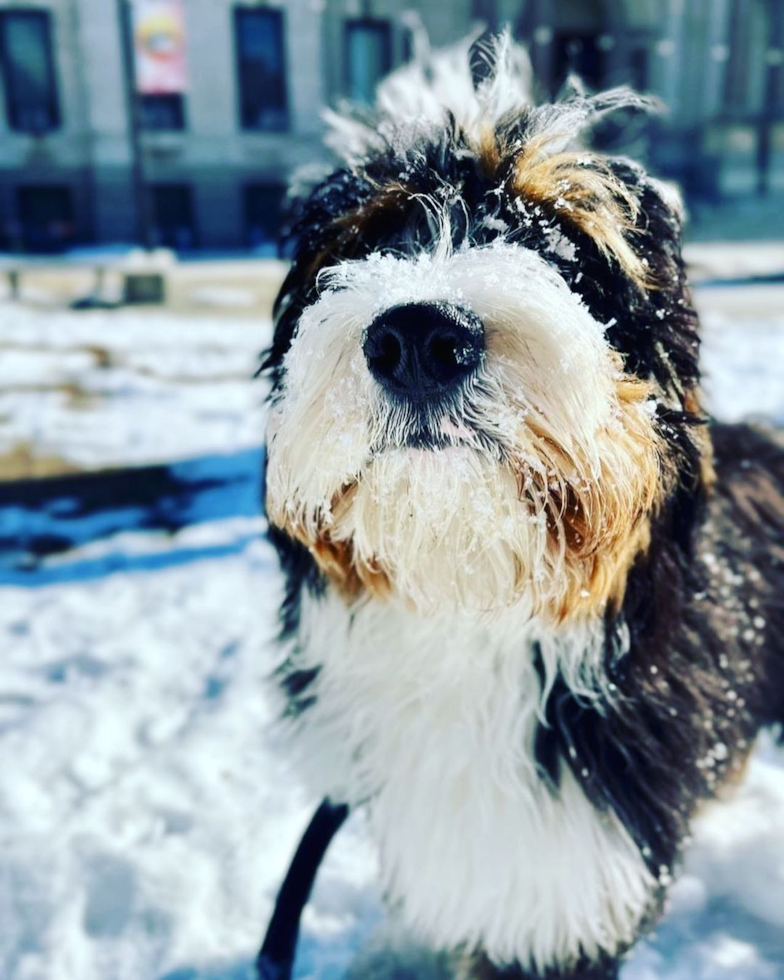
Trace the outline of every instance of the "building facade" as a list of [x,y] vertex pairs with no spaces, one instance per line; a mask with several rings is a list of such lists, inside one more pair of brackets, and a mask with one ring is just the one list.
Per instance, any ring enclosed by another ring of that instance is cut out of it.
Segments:
[[[0,0],[0,250],[49,251],[78,244],[146,241],[179,249],[273,249],[278,227],[281,195],[293,168],[322,159],[321,110],[345,98],[368,102],[380,77],[412,56],[412,13],[423,23],[435,47],[455,42],[481,22],[494,29],[507,23],[529,46],[542,96],[555,92],[570,69],[578,71],[593,88],[627,82],[663,97],[671,113],[646,134],[654,167],[683,180],[689,193],[710,195],[751,193],[784,187],[784,4],[779,0],[407,0],[406,5],[387,0]],[[151,70],[153,82],[131,93],[127,79]],[[153,76],[167,57],[181,83]],[[139,21],[139,7],[146,6],[147,21]],[[152,67],[138,63],[149,56]]]

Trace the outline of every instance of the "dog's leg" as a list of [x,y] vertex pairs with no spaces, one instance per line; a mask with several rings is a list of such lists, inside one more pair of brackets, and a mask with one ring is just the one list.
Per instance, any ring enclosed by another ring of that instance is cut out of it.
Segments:
[[256,967],[259,980],[288,980],[291,976],[299,931],[300,918],[305,905],[308,901],[319,866],[332,839],[347,817],[348,807],[344,805],[334,805],[328,800],[324,800],[315,813],[301,840],[277,897],[274,911],[264,940],[256,961]]

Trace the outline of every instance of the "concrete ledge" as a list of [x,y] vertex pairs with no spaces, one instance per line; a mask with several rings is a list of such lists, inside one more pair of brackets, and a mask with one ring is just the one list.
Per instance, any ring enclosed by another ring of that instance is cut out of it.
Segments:
[[692,281],[698,283],[709,280],[726,280],[730,281],[771,279],[778,276],[784,277],[784,233],[781,241],[759,242],[736,242],[690,243],[685,246],[684,254]]

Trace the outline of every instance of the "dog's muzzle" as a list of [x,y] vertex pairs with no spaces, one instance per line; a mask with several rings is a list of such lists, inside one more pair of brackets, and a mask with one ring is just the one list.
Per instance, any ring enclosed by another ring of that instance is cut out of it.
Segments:
[[481,361],[486,348],[483,322],[472,312],[462,307],[438,301],[434,302],[405,304],[387,309],[371,323],[365,334],[363,350],[371,374],[388,393],[416,404],[438,400],[456,391],[474,373]]

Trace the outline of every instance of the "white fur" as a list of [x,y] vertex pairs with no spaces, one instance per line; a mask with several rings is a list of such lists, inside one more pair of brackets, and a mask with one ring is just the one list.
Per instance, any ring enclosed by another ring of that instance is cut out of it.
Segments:
[[531,103],[531,66],[525,48],[512,42],[505,32],[497,41],[496,55],[489,47],[486,56],[497,63],[497,70],[475,89],[469,62],[469,52],[475,38],[471,36],[451,47],[432,52],[426,46],[412,63],[403,66],[388,76],[377,88],[375,110],[377,117],[372,124],[352,115],[326,111],[325,116],[330,128],[326,138],[330,147],[342,157],[352,161],[361,160],[369,151],[381,149],[386,141],[403,140],[408,143],[420,132],[443,125],[448,111],[465,131],[477,133],[481,126],[495,123],[507,112],[523,109]]
[[[482,947],[498,964],[515,961],[542,968],[571,962],[632,940],[656,885],[633,842],[611,810],[600,813],[589,802],[568,767],[562,761],[560,788],[553,794],[533,763],[533,738],[544,697],[558,669],[578,695],[589,700],[596,689],[595,670],[601,655],[601,627],[585,624],[555,633],[512,610],[489,626],[462,616],[419,617],[396,604],[366,603],[349,611],[341,599],[329,593],[323,600],[305,599],[296,655],[298,667],[322,665],[313,689],[317,701],[297,721],[296,743],[314,790],[355,805],[368,802],[372,831],[379,847],[383,883],[392,902],[399,902],[405,921],[419,937],[444,949]],[[541,685],[533,663],[532,642],[540,643],[546,681]]]
[[417,138],[443,127],[449,113],[469,138],[477,143],[485,133],[506,117],[530,113],[528,136],[547,136],[547,152],[553,153],[579,144],[582,133],[608,114],[627,107],[650,112],[660,107],[656,99],[639,95],[627,87],[619,87],[592,97],[586,95],[576,79],[572,79],[572,88],[563,100],[551,105],[536,106],[532,96],[532,73],[527,48],[513,41],[507,30],[485,45],[481,52],[491,69],[489,76],[474,87],[469,53],[475,38],[470,36],[454,46],[432,52],[425,45],[414,61],[396,70],[379,84],[372,118],[362,113],[327,111],[324,115],[329,128],[325,141],[336,154],[351,164],[359,163],[369,155],[384,150],[387,145],[404,148],[414,145]]
[[[333,541],[351,541],[357,562],[380,563],[398,592],[424,611],[445,603],[456,608],[494,611],[522,601],[530,613],[565,594],[570,584],[563,536],[553,539],[549,495],[585,494],[592,484],[609,486],[619,508],[638,492],[638,461],[628,455],[616,436],[623,424],[616,399],[617,364],[599,324],[561,278],[536,252],[499,241],[492,245],[453,252],[448,244],[412,260],[376,255],[365,261],[344,263],[326,274],[321,298],[304,312],[285,362],[285,382],[271,413],[269,432],[268,511],[277,523],[302,528],[311,539],[326,527]],[[397,304],[440,299],[471,308],[485,324],[487,351],[483,364],[455,411],[423,416],[390,403],[370,374],[361,348],[365,329],[380,312]],[[450,439],[451,447],[434,453],[406,447],[406,436],[414,426],[423,426]],[[333,502],[348,485],[356,485],[349,507],[334,511]],[[639,406],[640,423],[650,425],[650,416]]]

